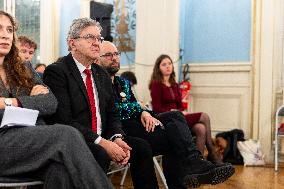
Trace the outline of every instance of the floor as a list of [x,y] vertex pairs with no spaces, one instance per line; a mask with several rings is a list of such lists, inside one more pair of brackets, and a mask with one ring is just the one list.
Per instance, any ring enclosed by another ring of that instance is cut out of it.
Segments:
[[[257,167],[250,167],[236,166],[236,171],[234,175],[230,179],[225,182],[221,184],[215,185],[203,185],[198,189],[256,189],[284,189],[284,163],[278,171],[279,172],[275,172],[273,166]],[[121,178],[120,173],[116,173],[110,177],[116,189],[133,189],[132,185],[131,178],[130,174],[128,174],[124,184],[124,186],[119,186],[120,178]],[[159,178],[159,183],[160,189],[164,189],[164,188]]]
[[[236,166],[236,171],[234,175],[230,179],[223,183],[216,185],[203,185],[198,189],[284,189],[284,164],[281,164],[278,172],[275,172],[273,165],[269,165],[264,167],[250,167]],[[119,185],[122,173],[118,172],[113,174],[109,177],[116,189],[133,189],[130,173],[128,172],[124,185],[122,186]],[[165,189],[159,177],[158,176],[159,186],[160,189]],[[7,189],[5,188],[0,188],[1,189]]]

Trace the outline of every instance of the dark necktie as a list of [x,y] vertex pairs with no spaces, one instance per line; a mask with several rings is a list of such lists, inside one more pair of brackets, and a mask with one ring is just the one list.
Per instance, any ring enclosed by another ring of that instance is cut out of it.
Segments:
[[96,133],[97,131],[97,124],[96,109],[95,102],[94,93],[92,85],[91,74],[91,70],[89,69],[85,69],[84,72],[86,75],[86,83],[87,91],[89,99],[89,103],[91,108],[92,118],[92,131]]

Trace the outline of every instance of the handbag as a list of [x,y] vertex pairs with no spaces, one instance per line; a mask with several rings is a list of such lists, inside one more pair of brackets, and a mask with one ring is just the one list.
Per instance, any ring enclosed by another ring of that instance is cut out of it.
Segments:
[[265,164],[264,155],[261,150],[261,148],[260,141],[249,139],[250,140],[243,141],[239,141],[237,142],[237,146],[243,158],[245,166],[250,165],[256,166],[263,165]]

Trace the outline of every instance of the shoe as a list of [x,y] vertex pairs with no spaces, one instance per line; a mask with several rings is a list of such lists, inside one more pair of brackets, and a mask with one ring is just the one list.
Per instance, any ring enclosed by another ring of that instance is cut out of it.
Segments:
[[188,162],[185,169],[186,175],[183,179],[183,182],[185,186],[195,188],[199,187],[202,184],[210,184],[215,185],[223,182],[233,175],[235,171],[234,167],[230,164],[225,164],[216,166],[210,162],[203,159],[200,159],[196,158],[198,159],[193,159]]
[[[217,165],[215,169],[211,172],[212,177],[211,180],[209,180],[203,177],[203,180],[201,176],[200,179],[201,184],[208,184],[215,185],[221,183],[225,181],[229,178],[235,173],[235,169],[231,164],[225,163],[222,165]],[[205,181],[203,182],[201,181]]]

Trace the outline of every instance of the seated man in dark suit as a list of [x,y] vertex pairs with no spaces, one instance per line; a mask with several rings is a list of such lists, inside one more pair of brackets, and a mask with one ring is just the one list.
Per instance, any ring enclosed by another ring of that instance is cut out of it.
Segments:
[[114,75],[120,70],[120,54],[114,44],[105,40],[101,46],[101,54],[98,63],[106,69],[110,75],[112,79],[115,102],[115,105],[119,113],[123,128],[127,135],[142,138],[148,141],[152,148],[154,155],[164,155],[163,160],[163,168],[169,188],[186,188],[187,186],[196,187],[202,184],[217,184],[226,180],[234,173],[234,167],[230,164],[223,164],[217,166],[208,161],[202,159],[201,153],[197,149],[195,145],[192,141],[192,136],[185,119],[182,113],[178,111],[171,111],[156,115],[151,112],[144,111],[137,101],[132,92],[130,83],[122,78]]
[[58,107],[56,112],[50,120],[57,123],[62,123],[70,125],[78,129],[84,136],[86,141],[96,160],[106,173],[111,160],[123,165],[128,163],[128,159],[131,164],[130,168],[134,187],[144,189],[154,189],[158,187],[153,165],[151,146],[143,139],[125,136],[121,128],[121,123],[117,111],[115,110],[112,87],[110,77],[104,69],[94,63],[99,56],[102,39],[101,36],[101,27],[98,22],[88,18],[82,18],[80,19],[75,19],[71,25],[68,35],[68,45],[71,53],[55,63],[48,66],[44,73],[44,82],[47,84],[58,99]]

